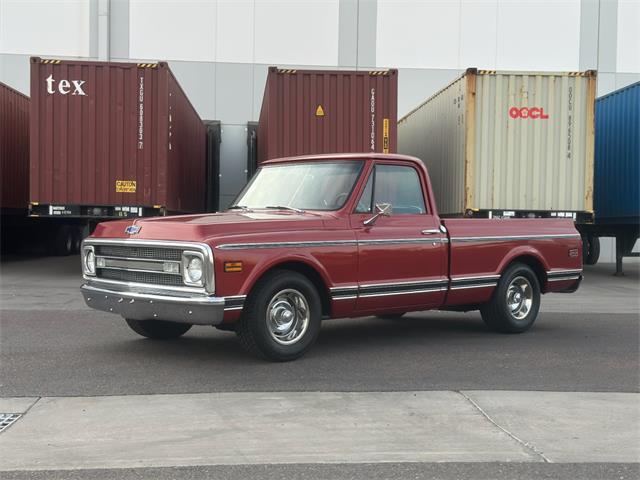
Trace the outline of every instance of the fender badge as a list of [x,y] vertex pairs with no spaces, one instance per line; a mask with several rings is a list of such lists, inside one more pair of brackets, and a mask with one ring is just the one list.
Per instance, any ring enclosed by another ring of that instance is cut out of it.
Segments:
[[131,235],[133,235],[139,233],[141,229],[141,227],[136,225],[130,225],[125,228],[125,233]]

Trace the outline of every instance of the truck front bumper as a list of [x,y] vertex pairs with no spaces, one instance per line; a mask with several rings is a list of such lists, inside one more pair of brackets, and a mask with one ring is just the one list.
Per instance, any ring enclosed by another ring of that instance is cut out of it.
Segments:
[[170,292],[161,292],[120,290],[116,287],[110,288],[88,284],[83,284],[81,290],[86,304],[90,307],[101,311],[120,314],[123,318],[137,320],[159,320],[198,325],[217,325],[223,322],[225,303],[225,298],[202,295],[181,296]]

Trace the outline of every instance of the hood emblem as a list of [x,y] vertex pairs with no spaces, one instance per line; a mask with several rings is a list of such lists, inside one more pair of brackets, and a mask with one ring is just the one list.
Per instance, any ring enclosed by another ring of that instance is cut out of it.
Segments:
[[130,225],[125,228],[125,233],[131,235],[133,235],[139,233],[141,229],[141,227],[136,225]]

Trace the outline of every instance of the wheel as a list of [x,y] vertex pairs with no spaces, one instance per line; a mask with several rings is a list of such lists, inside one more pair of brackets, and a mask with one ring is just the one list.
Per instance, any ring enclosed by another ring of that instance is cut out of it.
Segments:
[[73,227],[72,230],[73,239],[72,244],[72,249],[71,254],[79,254],[80,252],[82,242],[83,238],[83,227]]
[[588,239],[586,244],[583,243],[583,263],[590,265],[595,265],[598,261],[600,253],[600,244],[599,237],[590,234],[586,237]]
[[399,319],[404,316],[406,312],[401,312],[403,313],[392,313],[388,314],[376,315],[376,317],[380,319],[391,320],[395,320]]
[[157,320],[139,320],[125,319],[129,327],[134,331],[140,335],[147,338],[161,340],[166,340],[178,338],[187,332],[193,325]]
[[289,361],[301,357],[314,343],[319,333],[321,318],[321,300],[316,288],[308,278],[295,272],[281,270],[268,275],[258,282],[247,299],[237,331],[241,343],[246,350],[253,354],[271,361]]
[[482,318],[490,329],[504,333],[521,333],[529,329],[536,320],[540,305],[540,288],[538,280],[534,272],[526,265],[519,263],[514,263],[505,270],[500,279],[490,301],[480,308]]
[[53,253],[58,256],[66,256],[70,255],[73,251],[74,239],[74,230],[71,226],[64,225],[56,229],[53,245]]

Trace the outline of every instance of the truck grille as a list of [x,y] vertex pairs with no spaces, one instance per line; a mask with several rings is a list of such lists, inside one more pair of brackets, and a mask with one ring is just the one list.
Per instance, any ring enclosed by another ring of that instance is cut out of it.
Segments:
[[167,274],[162,273],[142,272],[122,270],[102,269],[98,269],[98,278],[128,282],[142,283],[149,284],[167,286],[184,286],[182,277],[177,275]]
[[97,266],[96,277],[107,280],[132,283],[137,283],[161,286],[184,287],[181,266],[175,272],[167,273],[162,270],[165,263],[180,263],[182,259],[183,248],[162,247],[142,245],[104,245],[98,244],[94,246],[97,259],[104,258],[103,267]]
[[136,258],[181,261],[182,250],[178,249],[170,248],[148,247],[130,246],[100,245],[96,245],[96,255],[101,256],[121,257]]

